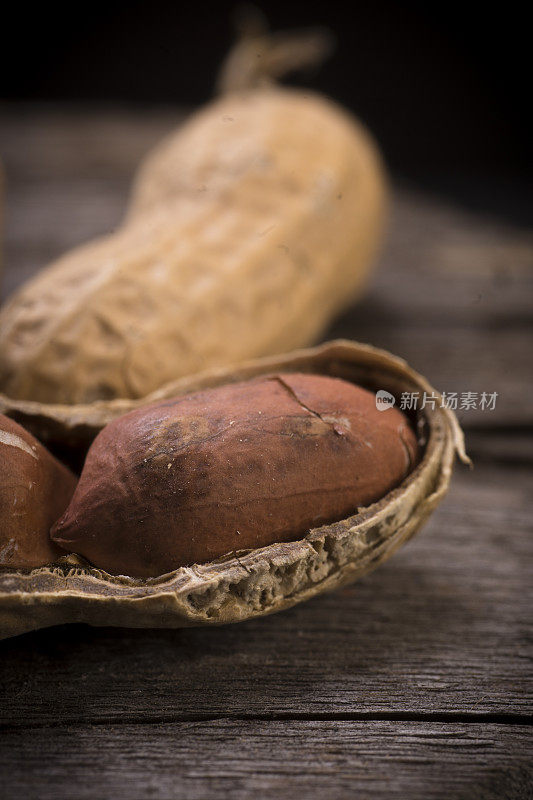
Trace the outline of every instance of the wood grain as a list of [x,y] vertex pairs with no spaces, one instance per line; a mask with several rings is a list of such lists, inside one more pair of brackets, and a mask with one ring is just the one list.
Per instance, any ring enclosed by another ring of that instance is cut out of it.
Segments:
[[56,800],[67,795],[64,787],[69,786],[77,798],[123,798],[186,798],[190,800],[230,797],[239,800],[255,796],[262,798],[299,797],[334,800],[344,798],[407,798],[411,800],[475,798],[498,800],[503,797],[530,798],[533,774],[526,754],[531,732],[525,727],[471,724],[451,726],[437,723],[335,722],[243,722],[216,720],[208,723],[50,728],[4,733],[0,747],[0,769],[11,769],[10,798],[23,797],[27,800]]

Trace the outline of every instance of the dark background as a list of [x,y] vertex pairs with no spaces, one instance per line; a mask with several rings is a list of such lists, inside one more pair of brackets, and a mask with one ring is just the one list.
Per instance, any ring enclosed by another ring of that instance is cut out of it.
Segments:
[[[531,163],[527,153],[532,130],[526,123],[530,94],[530,51],[525,39],[529,28],[518,4],[484,4],[484,8],[455,0],[445,3],[383,1],[354,4],[314,2],[260,2],[273,30],[323,24],[333,31],[337,40],[336,52],[321,69],[297,77],[292,81],[324,91],[351,108],[371,127],[381,144],[390,167],[400,178],[459,196],[463,201],[526,218],[531,210]],[[219,2],[141,2],[137,0],[96,0],[91,3],[57,3],[11,6],[5,31],[14,48],[9,54],[4,50],[0,97],[11,100],[67,101],[124,104],[170,104],[193,107],[210,99],[217,68],[234,38],[233,14],[240,4],[223,0]]]

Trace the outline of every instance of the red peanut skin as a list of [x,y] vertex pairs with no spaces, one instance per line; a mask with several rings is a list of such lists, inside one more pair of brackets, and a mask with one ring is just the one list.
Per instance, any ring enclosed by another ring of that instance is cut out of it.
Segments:
[[52,539],[66,550],[76,552],[107,572],[142,577],[161,575],[182,566],[210,561],[231,552],[300,538],[311,528],[350,516],[358,508],[378,500],[402,481],[418,459],[416,438],[403,414],[395,408],[377,411],[374,394],[345,381],[317,375],[280,374],[215,388],[135,410],[109,424],[94,440],[70,507],[52,529]]
[[76,483],[76,477],[49,453],[30,433],[8,417],[0,415],[0,567],[33,568],[51,563],[66,554],[49,539],[50,527],[65,510],[73,494]]

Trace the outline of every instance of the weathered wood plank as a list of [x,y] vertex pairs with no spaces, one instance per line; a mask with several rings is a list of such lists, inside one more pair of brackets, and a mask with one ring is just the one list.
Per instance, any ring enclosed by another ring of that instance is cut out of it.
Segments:
[[[462,415],[463,425],[533,424],[530,399],[533,389],[533,372],[530,353],[533,334],[533,234],[486,216],[454,208],[438,199],[396,188],[394,196],[391,227],[385,252],[366,297],[339,319],[325,335],[341,335],[380,345],[406,358],[442,391],[499,392],[495,411],[470,410]],[[5,106],[0,119],[0,150],[5,158],[8,181],[7,195],[5,295],[63,251],[96,235],[111,231],[119,222],[125,206],[130,179],[142,154],[177,124],[182,115],[172,112],[105,112]]]
[[175,798],[205,800],[212,798],[279,798],[300,797],[333,800],[352,797],[451,800],[478,798],[489,800],[531,798],[531,731],[524,727],[469,724],[354,722],[239,722],[218,720],[207,723],[53,728],[4,732],[0,747],[0,769],[2,773],[2,797],[6,800],[60,800],[74,796],[83,798]]
[[458,470],[450,495],[421,534],[387,564],[352,587],[322,597],[278,615],[223,628],[175,631],[92,629],[83,626],[59,627],[0,642],[0,723],[27,727],[37,723],[138,720],[151,716],[170,721],[211,715],[330,714],[409,712],[420,714],[448,712],[528,714],[532,712],[531,629],[531,571],[532,561],[530,473],[524,469],[496,468],[483,463],[473,471]]

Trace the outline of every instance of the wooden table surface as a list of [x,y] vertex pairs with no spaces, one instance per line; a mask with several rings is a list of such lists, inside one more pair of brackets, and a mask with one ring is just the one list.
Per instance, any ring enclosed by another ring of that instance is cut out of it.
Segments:
[[[442,391],[498,393],[495,410],[470,409],[460,412],[475,470],[457,466],[450,494],[420,534],[384,566],[355,585],[277,615],[222,628],[175,631],[95,629],[80,625],[58,627],[0,642],[0,796],[7,799],[118,798],[332,798],[528,798],[533,796],[531,731],[532,691],[531,646],[533,398],[532,353],[533,233],[499,218],[466,211],[434,197],[396,186],[388,243],[367,296],[332,326],[325,337],[345,336],[384,347],[402,356]],[[69,247],[118,225],[132,173],[141,155],[179,120],[175,112],[95,111],[41,106],[3,106],[0,148],[7,176],[4,294]]]

